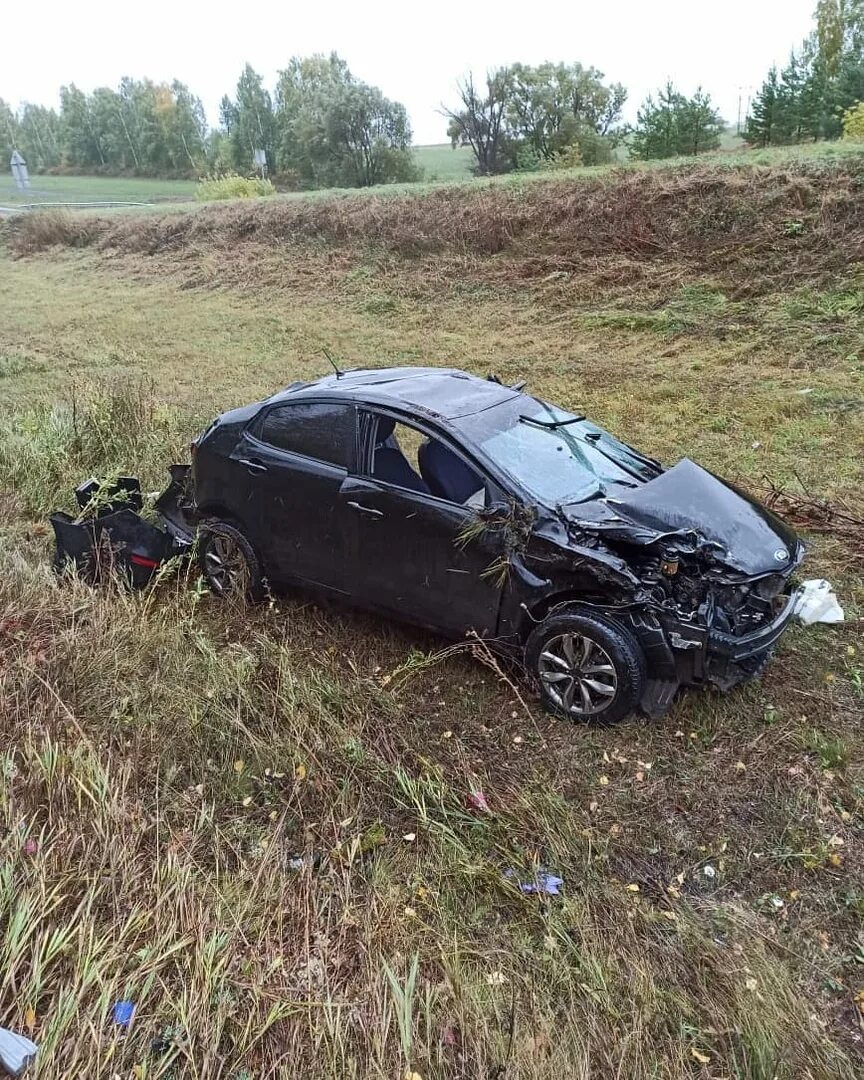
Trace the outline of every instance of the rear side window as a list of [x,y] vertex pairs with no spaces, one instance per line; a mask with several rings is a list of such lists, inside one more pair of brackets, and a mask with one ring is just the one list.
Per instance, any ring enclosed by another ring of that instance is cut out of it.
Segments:
[[348,467],[354,434],[354,406],[329,403],[295,403],[274,407],[267,412],[261,425],[259,437],[263,442],[279,449],[296,453],[342,467]]

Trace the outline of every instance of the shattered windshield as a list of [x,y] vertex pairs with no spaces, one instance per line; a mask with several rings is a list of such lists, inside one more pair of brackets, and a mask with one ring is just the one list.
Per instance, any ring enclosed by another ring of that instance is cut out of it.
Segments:
[[655,464],[624,445],[596,425],[545,402],[527,396],[464,419],[464,426],[471,429],[470,436],[494,463],[514,478],[538,499],[551,504],[583,501],[606,492],[609,487],[634,487],[658,474]]

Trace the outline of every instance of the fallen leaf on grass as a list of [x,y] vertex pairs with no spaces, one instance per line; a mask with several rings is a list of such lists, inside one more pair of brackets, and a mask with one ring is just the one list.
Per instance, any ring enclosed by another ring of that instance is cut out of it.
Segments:
[[412,832],[413,833],[407,833],[403,835],[402,839],[408,842],[413,842],[416,838],[416,834]]
[[235,773],[239,774],[243,772],[245,767],[245,763],[243,759],[239,759],[235,761],[233,766]]
[[756,991],[758,984],[756,979],[752,977],[745,979],[745,986],[748,991]]
[[486,982],[491,986],[500,986],[507,983],[507,977],[501,972],[491,972],[486,975]]
[[607,786],[609,783],[609,777],[605,775],[601,775],[599,778],[599,784],[602,786]]
[[32,1032],[35,1026],[36,1020],[36,1012],[33,1007],[29,1007],[25,1010],[24,1021],[24,1025],[28,1032]]
[[702,1064],[709,1064],[711,1060],[710,1056],[702,1053],[694,1047],[691,1047],[691,1055],[696,1061]]
[[404,1080],[423,1080],[422,1076],[418,1072],[414,1071],[409,1068],[406,1071],[404,1075]]
[[625,885],[626,891],[637,893],[640,891],[640,886],[635,883]]
[[294,773],[295,777],[299,782],[305,779],[307,774],[307,770],[305,764],[299,763],[295,768],[295,772]]
[[483,792],[479,789],[470,791],[466,799],[466,803],[469,808],[482,812],[490,813],[490,808]]

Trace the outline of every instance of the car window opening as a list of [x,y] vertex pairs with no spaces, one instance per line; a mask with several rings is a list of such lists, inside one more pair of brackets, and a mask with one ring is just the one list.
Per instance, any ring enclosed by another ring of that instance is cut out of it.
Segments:
[[393,417],[379,416],[373,451],[372,478],[411,490],[474,508],[485,506],[485,485],[476,472],[442,442],[409,425],[396,421]]

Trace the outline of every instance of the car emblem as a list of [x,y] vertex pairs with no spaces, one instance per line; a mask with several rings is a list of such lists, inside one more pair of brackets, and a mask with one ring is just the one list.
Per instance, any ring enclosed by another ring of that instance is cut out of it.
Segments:
[[789,556],[788,551],[784,548],[780,548],[775,550],[773,554],[773,558],[779,562],[783,562],[787,560]]

